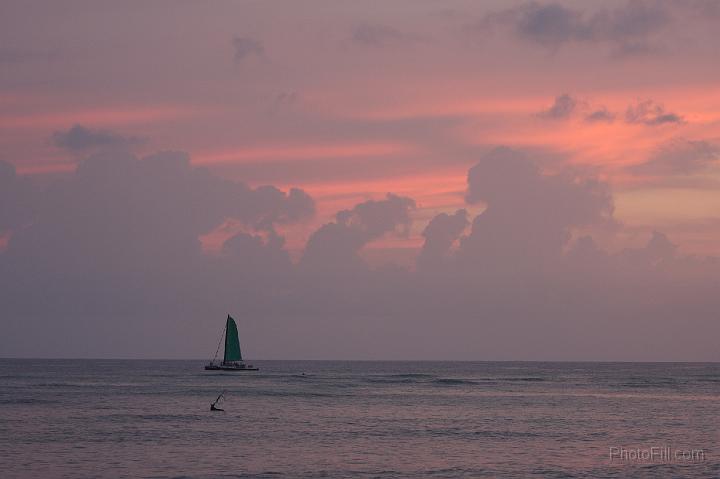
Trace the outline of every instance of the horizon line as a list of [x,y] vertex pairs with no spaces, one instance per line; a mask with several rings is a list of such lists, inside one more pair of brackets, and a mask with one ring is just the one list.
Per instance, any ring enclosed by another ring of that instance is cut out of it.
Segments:
[[[305,359],[291,358],[279,359],[261,359],[243,360],[243,362],[258,361],[288,362],[293,361],[316,362],[404,362],[465,363],[573,363],[614,364],[720,364],[720,360],[599,360],[595,359],[573,360],[564,359],[548,360],[511,359],[491,360],[469,359],[316,359]],[[110,357],[106,358],[100,357],[10,357],[0,356],[0,361],[7,360],[39,360],[62,361],[188,361],[209,361],[208,359],[190,358],[148,358]]]

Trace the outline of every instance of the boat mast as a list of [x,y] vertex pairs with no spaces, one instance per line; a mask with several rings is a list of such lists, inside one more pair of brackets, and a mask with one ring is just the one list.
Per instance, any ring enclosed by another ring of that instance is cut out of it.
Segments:
[[220,347],[223,341],[223,339],[226,333],[227,325],[227,323],[221,334],[221,337],[218,343],[218,345],[216,351],[216,352],[212,361],[214,363],[217,358],[219,350]]

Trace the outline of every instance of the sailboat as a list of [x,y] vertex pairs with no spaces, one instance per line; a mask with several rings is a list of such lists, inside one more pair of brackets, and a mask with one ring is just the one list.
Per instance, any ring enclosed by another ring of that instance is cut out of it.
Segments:
[[[253,365],[244,363],[242,357],[239,343],[237,326],[234,319],[228,314],[226,324],[213,360],[205,366],[205,370],[242,371],[258,371],[258,367],[253,367]],[[222,362],[217,362],[217,356],[224,336],[225,341],[224,356]]]

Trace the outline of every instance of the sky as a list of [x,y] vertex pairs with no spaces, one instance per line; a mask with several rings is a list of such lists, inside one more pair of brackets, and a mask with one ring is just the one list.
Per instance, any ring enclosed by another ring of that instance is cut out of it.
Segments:
[[204,358],[212,355],[228,312],[238,320],[244,354],[255,359],[373,359],[719,361],[720,258],[720,0],[598,2],[401,0],[386,2],[326,1],[127,1],[30,1],[4,1],[0,7],[0,357]]

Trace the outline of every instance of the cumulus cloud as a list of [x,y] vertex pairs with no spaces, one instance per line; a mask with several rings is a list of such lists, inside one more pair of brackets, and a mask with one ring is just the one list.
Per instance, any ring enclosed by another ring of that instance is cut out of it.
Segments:
[[538,114],[541,117],[551,119],[566,119],[570,117],[576,109],[577,101],[571,96],[567,94],[563,94],[556,97],[552,106]]
[[407,234],[411,221],[410,213],[416,206],[413,199],[388,193],[384,200],[369,200],[359,204],[349,210],[343,210],[337,213],[335,221],[324,225],[309,238],[301,264],[309,268],[319,270],[332,270],[354,268],[363,264],[358,254],[361,248],[371,241],[379,238],[388,233]]
[[41,275],[43,267],[51,267],[68,276],[127,274],[134,269],[156,268],[163,272],[178,265],[191,263],[200,253],[199,236],[212,230],[228,218],[234,218],[253,228],[268,230],[275,224],[297,221],[314,214],[314,202],[303,190],[293,189],[288,194],[270,186],[253,189],[244,184],[222,179],[201,168],[191,167],[187,154],[176,152],[161,152],[140,160],[127,153],[104,153],[93,156],[81,163],[72,177],[58,182],[33,199],[36,213],[28,227],[13,231],[6,253],[11,260],[29,263],[26,272]]
[[[677,245],[672,242],[666,234],[658,231],[652,231],[646,243],[640,247],[630,248],[625,248],[615,253],[610,253],[604,250],[589,236],[582,236],[575,241],[568,250],[564,258],[565,266],[576,273],[585,274],[589,273],[622,281],[627,280],[627,276],[635,276],[635,279],[640,279],[647,274],[675,274],[688,265],[689,258],[683,257],[679,254]],[[707,266],[713,261],[703,261]],[[700,272],[700,267],[695,272]]]
[[670,261],[675,257],[677,249],[677,245],[673,244],[665,234],[654,230],[651,237],[645,246],[639,249],[625,249],[618,255],[619,259],[635,266],[657,265],[662,262],[666,262]]
[[232,43],[234,50],[234,58],[236,62],[241,62],[246,59],[252,57],[260,57],[264,55],[264,47],[261,41],[250,37],[243,37],[237,36],[233,38]]
[[107,130],[99,129],[91,129],[79,124],[76,124],[66,131],[55,131],[52,136],[52,141],[54,145],[60,148],[75,152],[79,152],[94,148],[115,147],[126,147],[141,142],[142,139],[135,137],[121,135]]
[[631,166],[629,169],[632,173],[657,176],[676,175],[688,175],[705,169],[716,162],[720,157],[720,149],[711,142],[700,140],[687,140],[677,139],[662,146],[653,153],[648,160],[640,164]]
[[315,213],[315,202],[309,195],[299,188],[292,188],[286,193],[271,185],[264,185],[254,190],[253,197],[244,203],[242,208],[238,211],[240,220],[244,216],[248,218],[255,216],[255,227],[267,230],[271,229],[272,225],[278,223],[289,223],[309,218]]
[[538,167],[530,159],[520,152],[505,148],[497,148],[486,155],[469,171],[466,199],[469,203],[483,202],[487,204],[486,210],[474,219],[470,234],[462,240],[459,254],[501,267],[502,263],[509,262],[519,266],[533,267],[558,258],[570,238],[571,229],[592,224],[609,225],[613,223],[613,202],[608,186],[594,179],[578,178],[569,171],[551,175],[542,174]]
[[669,112],[665,110],[664,106],[658,104],[653,101],[649,100],[639,100],[633,105],[628,106],[625,115],[626,122],[636,124],[644,124],[650,126],[656,126],[666,124],[679,124],[684,123],[684,118],[678,114],[673,112]]
[[[720,275],[717,260],[685,258],[665,233],[653,232],[644,246],[613,252],[605,251],[590,235],[581,235],[573,242],[571,232],[589,226],[617,225],[613,218],[612,198],[606,185],[591,178],[579,178],[569,172],[545,175],[527,155],[508,149],[498,149],[487,154],[469,171],[467,198],[469,203],[484,202],[488,207],[475,217],[469,234],[463,235],[462,213],[437,215],[428,225],[426,239],[437,238],[438,251],[444,262],[421,268],[415,297],[429,298],[422,306],[424,314],[441,318],[468,317],[466,321],[444,320],[444,328],[462,326],[466,334],[472,330],[476,334],[465,342],[456,338],[455,347],[469,351],[493,350],[502,355],[503,348],[520,346],[524,350],[544,350],[550,343],[574,350],[576,354],[602,356],[609,346],[617,355],[631,344],[638,344],[635,339],[617,340],[616,327],[633,335],[642,333],[644,350],[660,357],[672,342],[674,352],[682,344],[701,344],[706,355],[711,345],[698,334],[665,335],[652,328],[672,324],[676,332],[686,320],[697,326],[708,325],[716,302],[704,281],[716,282]],[[447,246],[459,240],[461,246],[453,251]],[[473,350],[473,340],[484,345]]]
[[602,107],[589,113],[585,117],[585,121],[592,123],[599,122],[603,122],[610,123],[614,121],[616,116],[615,114],[609,111],[604,107]]
[[556,97],[553,104],[549,108],[538,113],[538,117],[554,120],[568,119],[577,114],[582,114],[585,121],[591,123],[605,122],[610,123],[615,120],[616,115],[603,106],[598,106],[593,109],[588,102],[580,100],[568,94],[563,94]]
[[447,261],[451,254],[451,249],[454,243],[458,240],[469,224],[467,211],[464,209],[459,209],[453,214],[441,213],[434,217],[423,230],[422,235],[425,240],[422,248],[418,256],[418,268],[426,270],[440,266]]

